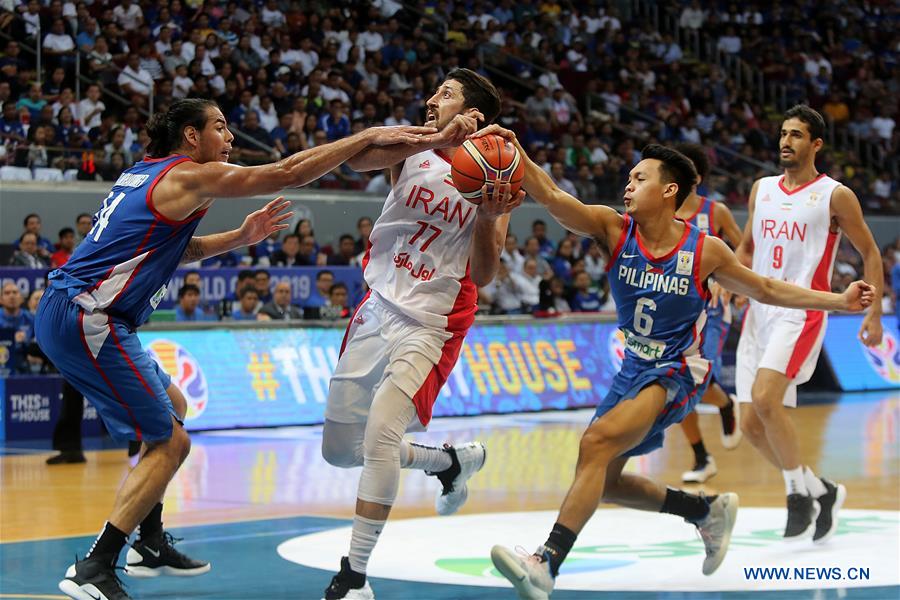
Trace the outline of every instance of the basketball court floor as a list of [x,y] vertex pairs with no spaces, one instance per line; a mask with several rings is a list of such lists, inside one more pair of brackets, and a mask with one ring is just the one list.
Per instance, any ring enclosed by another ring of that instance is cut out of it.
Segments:
[[[580,536],[558,580],[554,598],[691,599],[880,599],[900,597],[900,391],[860,394],[805,396],[804,406],[795,412],[803,454],[817,472],[847,485],[848,497],[837,534],[826,546],[781,541],[785,516],[782,474],[765,464],[745,440],[734,452],[721,449],[717,416],[701,417],[707,447],[718,462],[719,474],[699,488],[709,493],[736,491],[742,505],[728,557],[714,577],[702,577],[703,545],[692,528],[673,516],[602,507]],[[124,580],[134,598],[261,599],[319,599],[348,547],[358,471],[333,468],[320,458],[320,427],[205,432],[194,436],[192,453],[166,495],[164,521],[186,553],[212,561],[212,573],[192,579]],[[496,543],[532,550],[545,539],[573,473],[580,434],[592,414],[584,410],[437,420],[420,439],[434,444],[479,439],[488,446],[486,467],[470,481],[469,501],[458,516],[437,518],[432,507],[437,481],[418,472],[403,472],[399,499],[369,566],[376,597],[385,600],[514,599],[511,587],[492,569],[488,550]],[[108,513],[117,487],[131,466],[123,449],[90,450],[87,465],[45,466],[48,450],[17,443],[3,448],[0,461],[0,598],[64,599],[55,585],[77,554],[85,553]],[[670,430],[664,450],[631,462],[630,469],[679,486],[681,472],[691,466],[691,452],[679,430]]]

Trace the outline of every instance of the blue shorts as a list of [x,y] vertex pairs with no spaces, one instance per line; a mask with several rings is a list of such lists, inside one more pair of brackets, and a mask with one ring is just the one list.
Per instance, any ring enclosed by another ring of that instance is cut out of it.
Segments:
[[178,418],[166,390],[172,380],[143,349],[133,329],[101,312],[89,314],[68,299],[66,293],[49,288],[41,300],[35,320],[36,339],[42,350],[67,381],[80,392],[95,406],[112,438],[119,441],[132,440],[150,442],[165,440],[172,436],[172,417]]
[[598,419],[618,405],[621,401],[635,398],[642,389],[656,383],[662,385],[667,391],[666,404],[644,439],[634,447],[620,455],[628,457],[647,454],[663,446],[665,429],[672,425],[679,423],[692,411],[707,389],[710,379],[709,370],[700,385],[696,383],[690,369],[679,369],[680,363],[652,368],[644,361],[632,359],[626,357],[619,372],[614,378],[609,392],[597,408],[593,420]]
[[723,312],[721,305],[716,308],[707,307],[707,322],[705,326],[703,345],[701,351],[704,357],[708,358],[712,364],[711,375],[711,381],[721,382],[720,376],[722,367],[722,352],[731,326],[731,322],[726,322],[723,317]]

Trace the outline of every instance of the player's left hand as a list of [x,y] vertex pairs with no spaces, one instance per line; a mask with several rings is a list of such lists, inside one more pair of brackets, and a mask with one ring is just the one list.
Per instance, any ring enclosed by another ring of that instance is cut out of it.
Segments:
[[844,307],[844,310],[851,312],[860,312],[864,310],[874,302],[874,287],[864,281],[854,281],[846,290],[842,295]]
[[495,181],[493,185],[493,191],[489,194],[487,185],[483,186],[481,191],[482,195],[482,201],[478,208],[478,216],[493,219],[510,212],[521,204],[525,196],[525,191],[520,189],[516,194],[510,194],[510,184]]
[[861,342],[867,347],[873,347],[877,346],[882,342],[883,330],[880,313],[876,315],[876,311],[869,311],[863,320],[858,336]]
[[245,245],[252,245],[260,242],[275,232],[286,229],[290,226],[286,223],[295,213],[287,210],[292,206],[290,201],[285,200],[283,196],[279,196],[260,209],[249,214],[245,219],[239,230],[241,238]]

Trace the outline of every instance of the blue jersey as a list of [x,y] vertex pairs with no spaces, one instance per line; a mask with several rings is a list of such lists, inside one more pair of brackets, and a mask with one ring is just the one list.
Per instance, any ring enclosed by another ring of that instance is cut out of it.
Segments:
[[625,335],[626,360],[641,361],[648,368],[659,368],[670,362],[675,371],[689,369],[695,381],[699,383],[705,379],[709,370],[709,361],[701,354],[702,334],[706,321],[707,292],[700,279],[701,252],[705,236],[699,229],[685,223],[683,237],[675,248],[665,256],[654,257],[642,247],[635,221],[626,215],[621,236],[608,267],[610,287],[617,307],[618,325]]
[[93,227],[65,265],[50,274],[49,281],[53,288],[66,291],[69,298],[90,313],[99,310],[133,327],[143,324],[165,295],[166,285],[180,262],[187,246],[205,210],[196,212],[185,220],[177,221],[165,217],[154,208],[152,197],[153,188],[171,167],[191,159],[185,156],[169,156],[161,159],[149,159],[136,163],[122,173],[93,219]]
[[690,217],[685,220],[699,229],[706,234],[713,235],[717,235],[714,223],[714,212],[715,202],[705,197],[700,197],[700,205],[695,213]]

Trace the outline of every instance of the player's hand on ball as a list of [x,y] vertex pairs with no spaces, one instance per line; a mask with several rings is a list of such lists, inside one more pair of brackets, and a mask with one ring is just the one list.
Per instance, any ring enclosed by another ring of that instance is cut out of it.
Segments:
[[479,206],[478,211],[479,216],[490,218],[496,218],[502,215],[510,212],[521,204],[525,196],[524,190],[520,190],[514,194],[511,193],[511,187],[509,183],[503,183],[499,181],[495,181],[493,185],[493,190],[489,191],[489,185],[482,186],[482,200]]
[[864,281],[854,281],[842,295],[844,300],[845,310],[852,312],[859,312],[865,309],[873,303],[874,299],[874,287]]
[[861,342],[867,347],[873,347],[877,346],[882,342],[883,330],[880,312],[870,311],[865,317],[861,326],[858,336]]
[[455,147],[460,145],[472,134],[478,130],[479,122],[484,120],[483,114],[478,111],[473,111],[469,114],[457,114],[438,135],[441,141],[441,147]]
[[249,214],[245,219],[240,229],[241,240],[247,245],[252,245],[260,242],[273,233],[288,228],[287,221],[295,214],[289,210],[291,202],[279,196],[260,209]]
[[373,127],[367,130],[370,137],[370,144],[377,146],[388,146],[397,144],[418,145],[429,141],[431,135],[438,131],[432,127],[406,126],[385,126],[383,127]]

